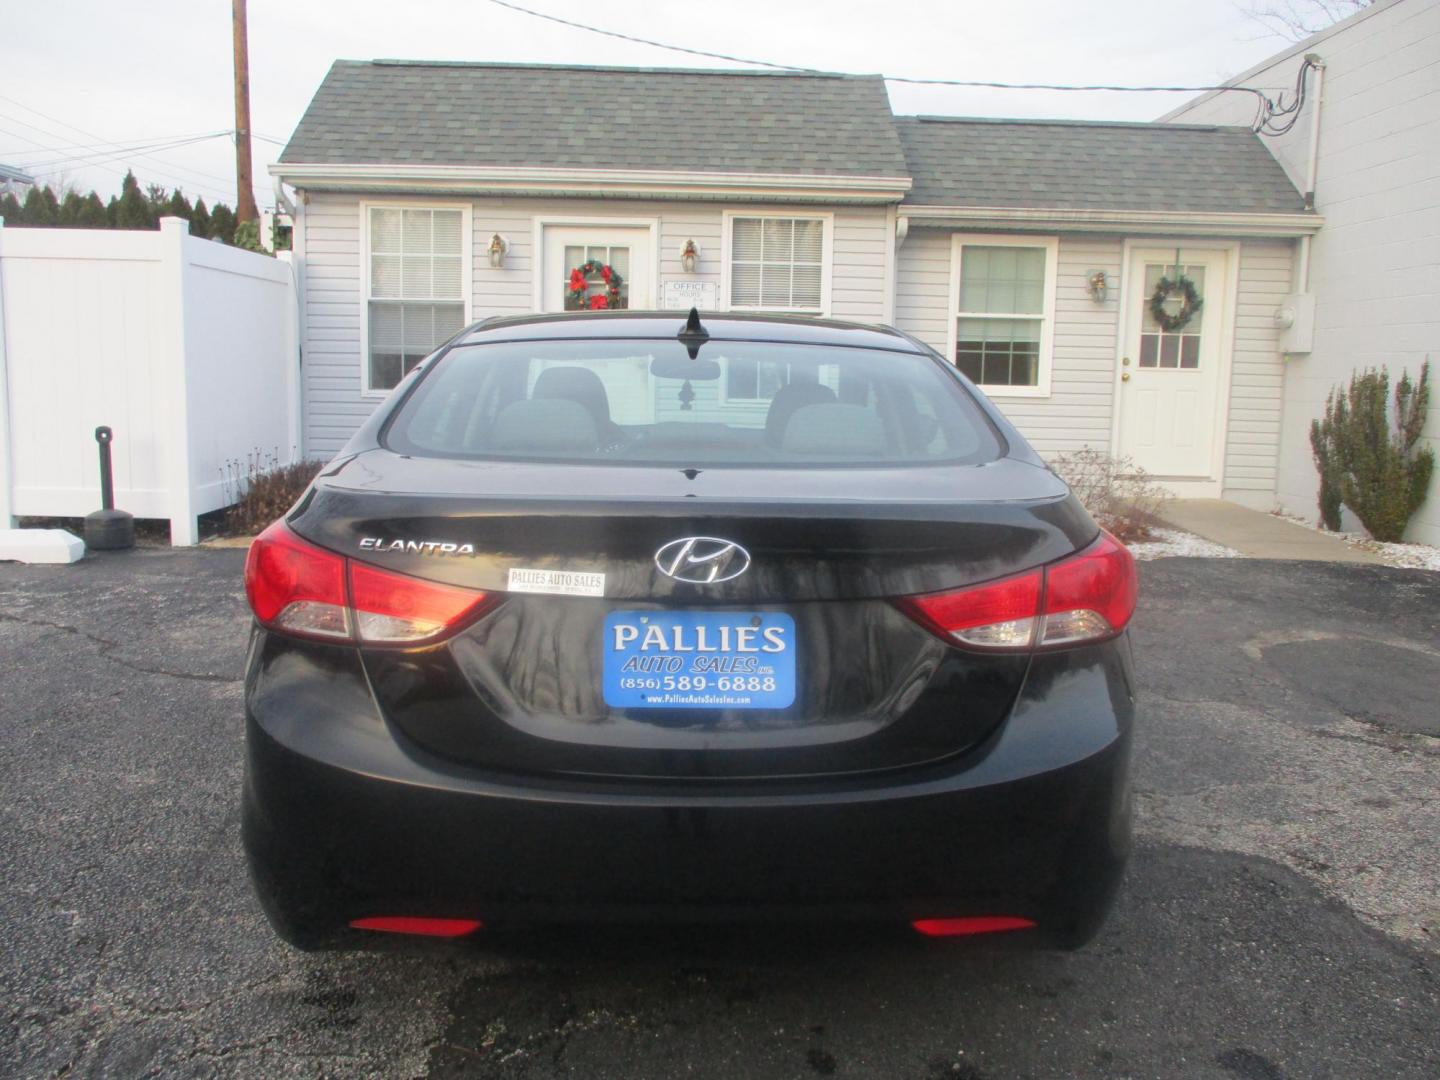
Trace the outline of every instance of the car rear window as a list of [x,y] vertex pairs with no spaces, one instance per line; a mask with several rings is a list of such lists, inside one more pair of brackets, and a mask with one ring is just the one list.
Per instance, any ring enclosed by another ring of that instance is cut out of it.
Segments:
[[436,362],[387,425],[382,439],[389,448],[412,455],[536,461],[694,466],[862,466],[989,461],[1000,455],[1000,439],[966,389],[928,356],[901,352],[750,341],[709,340],[694,355],[679,341],[601,339],[467,345],[454,348]]

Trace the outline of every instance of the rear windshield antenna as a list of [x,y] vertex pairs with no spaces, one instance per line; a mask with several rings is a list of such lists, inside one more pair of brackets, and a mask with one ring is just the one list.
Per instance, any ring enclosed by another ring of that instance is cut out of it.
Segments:
[[692,306],[685,325],[677,336],[679,341],[686,346],[689,357],[693,360],[697,358],[699,349],[711,337],[701,323],[698,308]]

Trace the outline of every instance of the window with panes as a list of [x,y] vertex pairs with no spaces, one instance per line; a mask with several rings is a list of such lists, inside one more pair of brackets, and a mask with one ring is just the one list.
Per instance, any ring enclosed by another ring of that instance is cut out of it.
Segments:
[[1050,251],[1042,246],[991,245],[966,242],[961,249],[955,361],[960,370],[979,385],[1005,387],[1035,387],[1040,385]]
[[461,209],[374,206],[368,209],[367,327],[366,388],[378,391],[394,387],[413,366],[463,327],[465,319],[464,286],[464,215]]
[[823,309],[824,218],[738,216],[731,219],[729,306],[733,309],[764,310],[804,313],[820,313]]
[[[1176,279],[1176,270],[1174,265],[1147,263],[1144,284],[1145,305],[1138,361],[1138,367],[1181,370],[1199,369],[1201,337],[1205,311],[1203,307],[1183,326],[1171,331],[1164,330],[1155,319],[1149,303],[1162,278]],[[1184,265],[1180,273],[1192,282],[1198,295],[1203,299],[1205,292],[1205,265]],[[1176,316],[1183,306],[1183,295],[1173,291],[1163,305],[1169,315]]]

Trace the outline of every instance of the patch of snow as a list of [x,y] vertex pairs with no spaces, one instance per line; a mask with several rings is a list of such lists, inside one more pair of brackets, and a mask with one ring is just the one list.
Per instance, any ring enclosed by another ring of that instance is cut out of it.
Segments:
[[[1332,533],[1352,546],[1372,553],[1388,565],[1400,568],[1420,569],[1440,572],[1440,547],[1416,543],[1393,543],[1376,541],[1368,537],[1352,533]],[[1318,525],[1298,516],[1277,510],[1272,512],[1273,516],[1300,527],[1325,532]]]
[[1387,543],[1346,534],[1343,538],[1353,546],[1372,552],[1391,566],[1440,572],[1440,547],[1415,543]]
[[1210,541],[1190,533],[1168,528],[1151,528],[1151,540],[1133,542],[1127,545],[1137,561],[1145,561],[1165,557],[1232,558],[1241,557],[1241,553],[1227,546]]

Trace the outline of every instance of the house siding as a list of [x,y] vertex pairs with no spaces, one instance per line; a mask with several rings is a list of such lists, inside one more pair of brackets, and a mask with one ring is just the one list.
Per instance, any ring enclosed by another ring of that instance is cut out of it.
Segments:
[[[1059,241],[1051,394],[1044,398],[996,398],[997,403],[1041,453],[1050,456],[1087,447],[1111,451],[1124,239],[1119,235],[1072,234]],[[295,224],[303,294],[305,451],[312,457],[336,453],[383,398],[361,393],[361,196],[312,193]],[[654,219],[658,221],[657,296],[668,279],[721,281],[724,210],[749,208],[721,203],[512,198],[471,200],[472,262],[471,319],[525,313],[535,309],[535,219]],[[1272,314],[1291,289],[1293,256],[1290,240],[1248,240],[1241,245],[1223,485],[1225,496],[1264,510],[1273,507],[1285,401],[1285,378]],[[883,322],[890,308],[889,275],[894,274],[894,323],[944,353],[950,314],[951,231],[915,227],[895,254],[889,214],[885,208],[825,207],[834,216],[830,315],[865,322]],[[1090,273],[1103,269],[1113,284],[1106,302],[1097,305],[1086,290]],[[678,255],[687,239],[695,239],[701,253],[696,275],[683,275]],[[491,268],[485,249],[496,231],[510,244],[504,267]],[[816,207],[789,208],[800,214]]]
[[[1119,348],[1119,298],[1123,289],[1124,237],[1078,234],[1062,236],[1059,241],[1051,394],[1043,398],[991,397],[1041,454],[1052,456],[1088,447],[1112,452],[1115,369]],[[1269,509],[1273,501],[1281,407],[1282,370],[1273,313],[1290,288],[1292,253],[1290,241],[1257,240],[1241,244],[1223,486],[1224,497]],[[938,229],[915,229],[901,246],[898,258],[896,324],[944,354],[948,344],[952,232]],[[1095,303],[1086,286],[1094,270],[1104,270],[1112,285],[1105,303]]]
[[[1118,280],[1122,244],[1120,238],[1066,236],[1059,242],[1051,394],[1045,398],[1008,398],[992,394],[994,401],[1040,453],[1049,456],[1088,447],[1108,449],[1116,346],[1116,292],[1102,305],[1094,304],[1085,289],[1089,273],[1100,268]],[[896,324],[944,354],[948,347],[952,234],[949,230],[917,229],[912,231],[898,252]]]
[[1274,314],[1291,290],[1294,256],[1291,241],[1247,241],[1241,245],[1224,466],[1224,498],[1268,512],[1274,508],[1281,423],[1284,370]]
[[[1440,343],[1440,103],[1435,74],[1440,68],[1440,6],[1428,0],[1382,0],[1371,7],[1242,77],[1245,84],[1272,87],[1292,85],[1305,52],[1319,53],[1326,65],[1320,123],[1316,205],[1326,222],[1311,244],[1310,285],[1317,306],[1313,352],[1292,357],[1280,373],[1258,370],[1245,372],[1257,390],[1278,403],[1280,422],[1276,500],[1283,509],[1315,519],[1317,482],[1308,440],[1310,422],[1321,415],[1328,392],[1361,368],[1383,365],[1396,380],[1403,370],[1415,374]],[[1312,94],[1289,134],[1266,142],[1297,186],[1305,187],[1310,147]],[[1180,122],[1248,123],[1253,107],[1233,93],[1199,98],[1164,118]],[[1437,473],[1426,501],[1410,524],[1407,540],[1440,544],[1440,477]],[[1440,454],[1440,408],[1432,408],[1423,439]],[[1258,308],[1242,318],[1256,329],[1269,313]],[[1232,444],[1238,467],[1250,469],[1249,456]],[[1254,271],[1279,274],[1279,267],[1259,261]],[[1266,280],[1267,300],[1283,296]]]
[[302,264],[304,336],[302,341],[304,433],[305,453],[311,456],[328,456],[337,451],[374,408],[376,402],[359,394],[359,369],[361,303],[360,248],[358,198],[315,193],[306,202],[296,230],[304,235],[298,246]]
[[[488,198],[471,200],[473,274],[470,319],[531,312],[535,307],[535,220],[658,219],[657,304],[666,280],[721,282],[724,212],[787,213],[828,213],[833,215],[833,251],[829,315],[865,322],[882,322],[888,311],[887,262],[891,231],[886,207],[750,206],[745,204],[589,199]],[[361,394],[361,321],[363,314],[360,220],[361,195],[311,193],[296,226],[303,268],[305,453],[315,457],[335,454],[381,401],[383,396]],[[491,268],[487,253],[491,236],[498,232],[510,243],[503,268]],[[686,275],[680,266],[680,251],[689,238],[700,247],[697,273]],[[395,196],[392,201],[421,205],[432,200]]]

